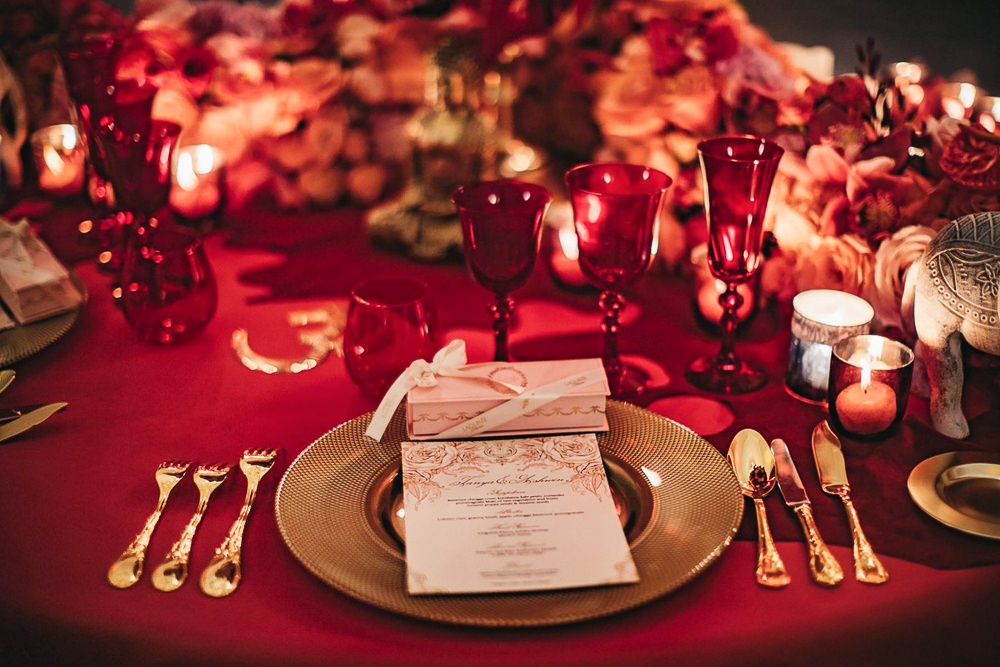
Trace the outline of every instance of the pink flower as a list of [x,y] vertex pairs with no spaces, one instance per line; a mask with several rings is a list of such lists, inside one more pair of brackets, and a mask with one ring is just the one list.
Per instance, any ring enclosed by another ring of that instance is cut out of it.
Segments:
[[920,257],[927,245],[936,236],[936,231],[929,227],[911,225],[901,228],[881,243],[875,254],[871,283],[867,287],[864,296],[874,307],[877,319],[883,328],[894,327],[906,330],[901,319],[900,308],[905,277],[909,266]]

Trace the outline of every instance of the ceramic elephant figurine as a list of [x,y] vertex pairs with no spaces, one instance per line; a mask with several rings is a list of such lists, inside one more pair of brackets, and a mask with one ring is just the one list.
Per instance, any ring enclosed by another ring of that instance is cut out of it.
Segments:
[[1000,356],[1000,212],[983,212],[960,217],[941,229],[908,273],[903,298],[903,312],[912,311],[917,339],[917,355],[925,365],[930,386],[930,413],[934,428],[948,437],[963,438],[969,436],[969,427],[961,406],[964,377],[961,338],[978,351]]

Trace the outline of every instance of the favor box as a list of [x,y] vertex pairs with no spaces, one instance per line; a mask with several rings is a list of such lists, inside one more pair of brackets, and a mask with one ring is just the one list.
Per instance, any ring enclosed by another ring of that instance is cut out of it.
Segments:
[[50,250],[32,231],[25,220],[12,225],[0,219],[0,297],[18,323],[26,324],[74,309],[82,302],[82,296],[72,283],[67,270],[54,256]]
[[[530,391],[582,373],[591,373],[600,380],[564,390],[557,399],[523,413],[513,419],[482,432],[480,436],[523,435],[529,433],[557,433],[587,431],[607,431],[606,399],[610,392],[601,359],[587,359],[508,363],[496,362],[465,365],[461,370],[475,374],[475,378],[438,375],[436,386],[412,388],[408,393],[406,413],[408,436],[416,440],[434,439],[436,435],[470,420],[489,410]],[[503,384],[521,388],[520,395]]]

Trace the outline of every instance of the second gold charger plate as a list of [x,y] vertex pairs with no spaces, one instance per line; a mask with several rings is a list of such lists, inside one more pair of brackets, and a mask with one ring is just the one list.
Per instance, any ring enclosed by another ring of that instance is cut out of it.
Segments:
[[345,594],[381,609],[428,620],[474,626],[519,627],[565,624],[618,613],[666,595],[701,573],[728,547],[742,519],[743,499],[731,468],[715,448],[691,430],[671,420],[629,404],[609,400],[607,414],[610,431],[597,435],[612,489],[640,577],[638,584],[540,592],[439,596],[410,596],[405,590],[404,532],[400,475],[400,442],[406,437],[402,411],[398,412],[380,444],[364,435],[371,413],[347,421],[310,445],[291,463],[280,484],[275,501],[276,522],[290,551],[313,575]]
[[944,453],[925,459],[912,470],[907,483],[908,489],[913,500],[927,514],[938,521],[957,530],[982,537],[1000,539],[1000,453],[963,451]]
[[86,288],[78,275],[71,269],[70,278],[82,296],[81,304],[72,310],[29,324],[16,324],[13,328],[0,332],[0,369],[36,354],[61,338],[74,326],[85,306],[87,295]]

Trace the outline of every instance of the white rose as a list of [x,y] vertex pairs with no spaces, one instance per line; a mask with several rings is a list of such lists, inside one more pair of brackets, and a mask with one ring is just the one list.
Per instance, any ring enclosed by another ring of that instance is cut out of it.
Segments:
[[882,242],[875,254],[874,262],[873,279],[866,290],[865,296],[875,309],[876,317],[882,327],[893,327],[905,328],[901,320],[900,308],[905,276],[909,266],[921,256],[929,242],[935,237],[936,233],[931,227],[911,225],[900,229]]

